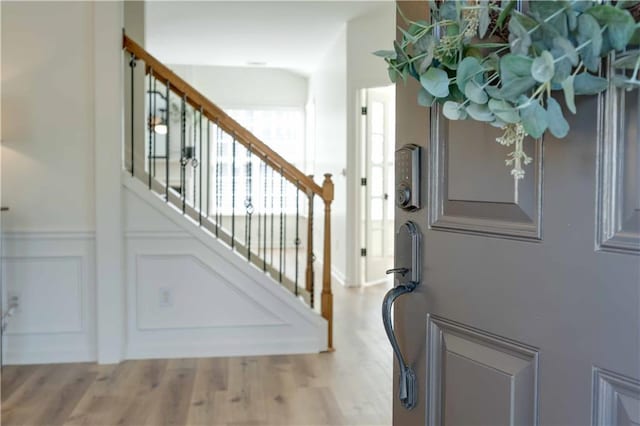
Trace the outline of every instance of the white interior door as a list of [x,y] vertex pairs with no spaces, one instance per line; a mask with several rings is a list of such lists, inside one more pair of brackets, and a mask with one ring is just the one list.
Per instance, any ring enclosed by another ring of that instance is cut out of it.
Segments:
[[365,233],[363,254],[365,259],[365,283],[377,283],[385,280],[385,270],[391,267],[393,259],[394,183],[395,109],[395,91],[393,86],[368,89],[366,96],[366,132],[363,187],[365,195],[364,223]]

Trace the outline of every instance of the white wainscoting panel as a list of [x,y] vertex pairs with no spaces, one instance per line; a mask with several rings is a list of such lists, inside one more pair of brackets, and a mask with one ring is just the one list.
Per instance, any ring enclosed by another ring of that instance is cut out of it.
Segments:
[[127,340],[125,356],[130,359],[310,353],[326,350],[327,324],[323,318],[257,268],[176,211],[138,182],[123,175],[125,190],[125,235],[127,279]]
[[85,232],[26,232],[7,232],[4,236],[2,263],[2,275],[5,309],[13,296],[18,297],[18,307],[9,321],[4,340],[4,364],[20,364],[95,361],[94,234]]

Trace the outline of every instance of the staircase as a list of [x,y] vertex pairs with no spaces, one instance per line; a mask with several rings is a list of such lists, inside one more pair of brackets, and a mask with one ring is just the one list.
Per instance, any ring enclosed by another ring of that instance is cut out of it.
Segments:
[[[333,297],[331,287],[331,205],[333,198],[333,185],[330,174],[325,174],[321,185],[295,167],[124,34],[123,47],[130,74],[126,98],[128,113],[125,122],[124,168],[137,182],[134,186],[138,188],[143,184],[149,192],[162,201],[167,209],[181,214],[183,220],[200,228],[206,237],[221,243],[246,261],[246,267],[260,270],[271,283],[285,288],[312,310],[317,310],[327,322],[327,347],[332,350]],[[322,242],[322,291],[316,292],[314,265],[314,236]],[[314,222],[315,211],[319,208],[323,211],[323,226],[317,227]]]

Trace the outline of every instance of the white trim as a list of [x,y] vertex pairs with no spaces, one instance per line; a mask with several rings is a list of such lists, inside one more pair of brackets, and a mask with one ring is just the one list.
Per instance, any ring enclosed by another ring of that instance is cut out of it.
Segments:
[[122,192],[118,174],[122,166],[122,150],[124,138],[124,67],[121,46],[122,30],[124,22],[124,6],[122,2],[95,2],[93,6],[94,42],[93,40],[94,92],[95,195],[96,242],[95,246],[96,318],[96,350],[98,363],[119,363],[124,357],[126,315],[125,302]]
[[125,239],[179,239],[192,238],[188,232],[176,231],[125,231]]
[[96,358],[95,348],[70,348],[59,349],[52,347],[47,350],[33,351],[15,351],[10,348],[11,344],[8,344],[9,347],[5,350],[3,361],[3,365],[21,365],[44,364],[71,363],[95,362]]
[[31,230],[15,230],[11,231],[4,231],[1,237],[5,240],[90,240],[95,238],[95,232],[91,231],[61,231],[53,230],[55,231]]
[[129,347],[128,359],[152,359],[175,358],[251,356],[302,354],[316,353],[325,351],[327,347],[319,347],[317,338],[312,337],[307,339],[277,340],[271,340],[267,342],[243,342],[239,343],[227,342],[216,343],[210,341],[176,345],[172,343],[133,345]]

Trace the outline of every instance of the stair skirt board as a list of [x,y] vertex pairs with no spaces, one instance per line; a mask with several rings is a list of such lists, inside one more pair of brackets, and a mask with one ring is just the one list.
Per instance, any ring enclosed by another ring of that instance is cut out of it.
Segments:
[[[282,284],[271,277],[278,277],[278,271],[270,266],[264,273],[262,259],[252,254],[252,262],[247,261],[246,248],[237,242],[233,251],[230,247],[231,236],[219,229],[216,240],[214,223],[204,217],[199,227],[197,210],[187,207],[184,214],[174,204],[182,205],[179,197],[171,190],[169,204],[164,199],[164,186],[155,181],[152,192],[139,178],[123,172],[122,177],[125,199],[126,247],[128,294],[128,321],[127,358],[182,357],[247,355],[264,355],[319,352],[327,349],[327,321],[308,306],[310,295],[304,288],[304,283],[298,287],[299,296],[292,294],[295,284],[284,276]],[[163,307],[158,292],[166,291],[163,287],[171,287],[174,293],[171,305]],[[154,263],[159,256],[168,259],[162,263]],[[182,268],[189,269],[180,275],[172,275]]]

